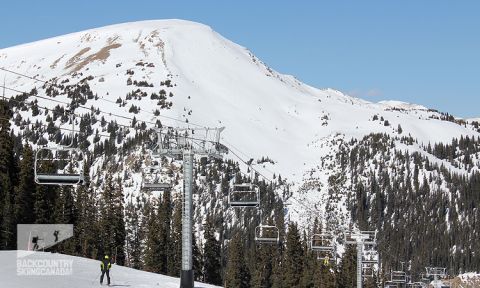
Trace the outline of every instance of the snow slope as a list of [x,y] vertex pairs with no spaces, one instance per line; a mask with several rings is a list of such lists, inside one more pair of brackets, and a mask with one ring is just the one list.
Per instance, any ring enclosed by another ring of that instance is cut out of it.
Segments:
[[[100,261],[60,254],[55,254],[39,252],[21,258],[17,258],[17,251],[0,251],[0,287],[11,288],[78,288],[101,287],[99,283],[99,273]],[[111,287],[160,288],[179,288],[179,278],[171,277],[137,270],[120,266],[112,265],[111,274]],[[71,275],[53,276],[24,276],[17,276],[17,260],[23,261],[26,260],[38,260],[56,261],[60,260],[71,264]],[[200,288],[219,287],[211,285],[196,282],[195,287]],[[106,279],[104,279],[104,287],[106,287]]]
[[[326,157],[334,157],[339,147],[334,142],[340,139],[347,141],[373,133],[386,133],[393,137],[411,136],[419,142],[409,149],[416,152],[422,144],[441,142],[448,143],[462,135],[480,136],[471,124],[462,125],[442,120],[440,113],[422,106],[398,101],[385,101],[373,103],[346,95],[333,89],[318,89],[305,84],[290,76],[273,71],[247,49],[226,39],[205,25],[181,20],[154,20],[120,24],[79,32],[0,50],[0,67],[26,74],[46,81],[56,78],[58,83],[69,80],[68,84],[76,83],[88,76],[94,76],[88,83],[99,99],[89,99],[85,105],[106,112],[134,117],[138,120],[155,121],[159,118],[163,124],[186,127],[199,125],[213,127],[226,126],[221,142],[244,159],[268,157],[276,164],[266,163],[255,167],[269,178],[279,174],[290,183],[293,194],[291,211],[300,211],[292,214],[291,220],[311,219],[310,212],[303,217],[299,216],[302,212],[318,210],[313,205],[326,195],[328,177],[333,171],[319,169],[319,163]],[[147,97],[126,101],[126,94],[138,88],[149,95],[162,89],[174,96],[168,98],[173,104],[170,110],[162,109],[158,118],[152,114],[158,108],[157,101]],[[24,91],[37,87],[41,96],[46,94],[40,83],[6,72],[6,87]],[[315,177],[323,184],[320,193],[308,193],[308,183]],[[132,176],[135,181],[125,191],[132,194],[139,191],[141,177]],[[19,111],[23,119],[44,120],[46,115],[31,116],[31,111]],[[147,81],[152,87],[139,87],[128,85],[128,81]],[[107,121],[114,119],[122,124],[131,125],[129,120],[103,114]],[[39,98],[39,103],[52,108],[59,104]],[[137,114],[129,113],[129,108],[134,104],[142,110]],[[170,88],[160,84],[167,79],[173,83]],[[98,121],[92,128],[105,132]],[[114,103],[119,98],[128,103],[123,106]],[[56,100],[69,101],[65,95],[58,95]],[[342,213],[347,218],[348,212],[341,207]],[[9,97],[19,93],[7,91]],[[237,160],[232,152],[226,156]]]
[[[397,126],[401,124],[405,135],[410,134],[421,142],[450,141],[452,137],[463,135],[479,135],[470,129],[453,123],[428,118],[436,113],[427,111],[426,107],[395,101],[386,101],[378,104],[351,97],[331,89],[321,90],[308,86],[289,76],[279,74],[265,65],[246,49],[224,38],[205,25],[181,20],[159,20],[128,23],[84,31],[0,50],[0,66],[46,80],[56,77],[73,81],[80,78],[71,75],[82,72],[84,76],[92,75],[96,78],[90,82],[93,90],[99,97],[114,101],[136,87],[126,85],[128,68],[134,70],[133,80],[144,80],[155,85],[142,89],[148,92],[159,90],[159,82],[168,78],[177,85],[170,90],[174,93],[172,110],[162,111],[162,115],[174,117],[207,126],[226,126],[224,141],[251,157],[257,158],[267,155],[277,163],[273,169],[292,180],[300,180],[304,171],[315,165],[323,153],[310,144],[337,133],[345,134],[346,138],[359,137],[374,132],[396,133]],[[7,73],[7,86],[24,91],[40,85],[31,80]],[[130,105],[119,107],[107,101],[89,101],[86,106],[93,105],[99,109],[126,114]],[[154,119],[151,113],[155,104],[148,99],[135,102],[142,109],[137,119]],[[372,121],[373,114],[389,121],[390,126],[384,126],[384,122]],[[187,125],[162,118],[163,123],[174,125]],[[154,67],[138,66],[138,62],[152,63]],[[42,104],[56,106],[43,100]]]

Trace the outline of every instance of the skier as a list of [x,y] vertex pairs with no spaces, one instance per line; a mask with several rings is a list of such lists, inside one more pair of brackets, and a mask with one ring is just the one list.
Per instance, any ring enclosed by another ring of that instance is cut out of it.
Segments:
[[108,254],[107,256],[106,254],[105,256],[101,263],[101,271],[100,284],[103,284],[104,273],[107,277],[107,284],[110,285],[110,280],[109,271],[111,267],[111,265]]

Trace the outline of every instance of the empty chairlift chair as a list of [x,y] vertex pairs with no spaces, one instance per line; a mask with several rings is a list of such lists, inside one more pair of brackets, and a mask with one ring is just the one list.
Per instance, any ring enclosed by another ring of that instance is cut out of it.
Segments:
[[427,286],[428,285],[422,282],[414,282],[412,283],[408,283],[407,286],[409,288],[426,288]]
[[250,183],[245,183],[241,184],[234,184],[228,195],[228,202],[230,207],[240,208],[245,207],[258,207],[260,202],[259,190],[258,186]]
[[391,271],[391,277],[390,282],[394,283],[403,284],[407,283],[407,279],[406,274],[404,271]]
[[43,147],[38,149],[35,155],[34,170],[34,178],[36,183],[42,185],[80,185],[84,184],[83,163],[83,156],[81,150],[77,148],[60,146],[58,147]]
[[255,241],[258,243],[271,244],[275,244],[279,243],[279,230],[276,226],[270,225],[263,225],[261,224],[255,228]]
[[149,167],[147,167],[147,170],[143,175],[141,190],[144,191],[163,191],[167,190],[171,188],[171,184],[166,182],[162,182],[160,178],[161,167],[160,162],[161,164],[161,159],[156,159],[151,162],[151,163]]
[[362,260],[362,274],[364,277],[373,278],[375,275],[375,266],[373,265],[377,264],[377,261],[373,262],[373,261],[366,260]]
[[163,191],[167,190],[171,188],[171,185],[168,183],[163,183],[156,181],[152,181],[150,182],[146,182],[142,183],[142,185],[141,189],[144,191]]

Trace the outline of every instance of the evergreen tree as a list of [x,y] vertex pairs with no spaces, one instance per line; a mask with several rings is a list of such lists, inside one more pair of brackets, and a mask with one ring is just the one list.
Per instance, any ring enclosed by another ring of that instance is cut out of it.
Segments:
[[168,275],[177,277],[180,275],[181,265],[181,258],[182,226],[182,208],[181,199],[177,198],[174,202],[174,210],[172,222],[171,235],[171,246],[169,250],[168,259]]
[[301,287],[301,279],[303,271],[304,261],[304,248],[301,242],[299,232],[296,223],[290,223],[286,237],[287,243],[286,242],[285,261],[285,285],[288,287]]
[[204,281],[208,283],[217,285],[221,285],[222,281],[221,274],[221,249],[220,242],[216,238],[215,233],[215,229],[212,217],[207,217],[204,232],[205,243],[204,248]]
[[[77,188],[75,200],[76,218],[76,224],[74,227],[74,236],[77,242],[76,253],[83,257],[94,258],[98,258],[97,252],[96,239],[98,238],[99,232],[98,214],[96,202],[96,196],[93,189],[87,184],[85,185],[79,185]],[[88,160],[84,165],[85,169],[84,174],[89,175],[89,170],[90,164]]]
[[64,224],[74,224],[75,220],[74,213],[75,215],[74,208],[74,199],[72,193],[72,187],[68,186],[63,186],[59,188],[59,192],[58,197],[55,202],[54,219],[55,223]]
[[[58,197],[55,202],[54,218],[54,222],[60,224],[72,224],[75,226],[76,222],[75,221],[74,201],[73,196],[71,192],[73,188],[69,186],[63,186],[58,189],[59,192]],[[70,238],[63,242],[59,243],[53,247],[53,251],[60,252],[66,254],[75,254],[75,238]]]
[[282,252],[282,250],[277,250],[277,254],[275,258],[277,261],[274,262],[273,265],[272,288],[285,288],[289,287],[285,285],[284,276],[284,272],[285,270],[284,265],[285,261],[284,260],[284,256]]
[[18,186],[15,189],[16,198],[15,201],[15,218],[17,224],[33,224],[35,219],[34,214],[34,195],[35,187],[33,165],[34,160],[33,157],[33,152],[31,146],[26,144],[23,148],[23,152],[22,159],[20,163],[19,182]]
[[317,260],[315,269],[314,278],[315,287],[322,288],[334,288],[338,287],[336,285],[335,274],[334,272],[336,268],[334,262],[332,261]]
[[304,262],[303,272],[301,280],[301,287],[314,287],[314,274],[317,260],[314,254],[308,247],[308,241],[305,234],[304,233],[303,246],[303,254],[305,255]]
[[231,240],[228,246],[228,258],[225,276],[225,287],[234,287],[243,288],[250,287],[250,273],[246,264],[244,253],[244,247],[243,242],[239,233],[236,233]]
[[125,220],[124,211],[124,195],[122,186],[120,178],[118,178],[114,196],[113,207],[113,222],[114,244],[115,250],[111,252],[115,254],[115,263],[118,265],[124,265],[125,261],[125,250],[124,252],[126,233],[125,229],[125,225],[124,218]]
[[338,288],[348,288],[355,287],[356,283],[356,249],[354,245],[348,245],[343,256],[340,263],[338,279]]
[[14,206],[15,200],[14,187],[16,183],[16,164],[14,154],[13,140],[10,133],[10,123],[8,119],[12,119],[12,113],[6,101],[4,100],[0,100],[0,213],[1,217],[0,224],[0,247],[7,249],[13,249],[16,244],[16,229],[14,216]]
[[126,253],[128,256],[128,262],[126,265],[135,269],[143,269],[142,260],[142,256],[143,252],[142,245],[143,240],[144,230],[141,219],[142,215],[141,212],[142,206],[140,201],[140,197],[137,196],[137,200],[134,204],[131,198],[125,208],[126,230]]
[[157,214],[155,208],[151,203],[147,203],[145,206],[146,217],[147,221],[145,249],[144,263],[144,267],[146,271],[158,273],[160,272],[159,264],[161,260],[160,257],[161,253],[160,248],[159,234],[160,230],[160,224],[157,218]]
[[158,214],[159,228],[159,251],[160,255],[158,256],[160,261],[159,266],[159,272],[163,274],[168,274],[168,252],[170,248],[170,242],[171,244],[170,235],[171,226],[172,210],[171,197],[170,190],[167,190],[163,192],[163,198],[161,204],[157,213]]
[[103,189],[100,199],[100,217],[99,222],[100,234],[99,253],[115,256],[115,264],[123,265],[125,257],[123,249],[125,242],[125,229],[123,207],[123,191],[120,185],[114,185],[111,174],[111,171],[108,171],[105,179],[105,183]]
[[192,233],[193,249],[193,267],[195,280],[202,281],[204,281],[203,276],[202,270],[204,265],[203,260],[203,256],[198,245],[197,244],[195,233]]
[[276,245],[256,245],[255,250],[255,266],[252,279],[252,286],[260,288],[261,287],[272,287],[273,283],[274,263],[275,258],[272,256],[276,255],[275,250],[279,247]]
[[[55,211],[56,202],[59,194],[57,186],[49,185],[37,185],[36,188],[34,197],[34,201],[35,224],[50,224],[55,222],[55,219],[53,211]],[[45,173],[55,173],[56,171],[51,161],[47,161],[37,168],[40,172]]]

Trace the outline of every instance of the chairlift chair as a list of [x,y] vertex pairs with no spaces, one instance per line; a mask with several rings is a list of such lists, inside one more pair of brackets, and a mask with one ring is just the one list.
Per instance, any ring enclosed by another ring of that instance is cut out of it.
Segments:
[[385,282],[384,288],[398,288],[398,283],[394,283],[390,281],[386,281],[388,282]]
[[258,207],[260,203],[260,199],[259,190],[258,186],[250,183],[243,183],[241,184],[234,184],[228,195],[228,202],[231,207],[239,208],[246,207]]
[[261,224],[255,228],[255,241],[259,243],[271,244],[275,244],[279,243],[279,230],[276,226],[270,225],[263,225]]
[[[70,120],[72,124],[71,135],[71,142],[67,145],[60,145],[56,147],[50,147],[46,146],[38,149],[35,154],[34,169],[34,180],[37,184],[44,185],[80,185],[84,184],[83,163],[83,156],[82,151],[78,148],[74,148],[72,147],[74,139],[74,115],[73,112],[70,116]],[[54,164],[55,172],[41,172],[42,166],[48,163]],[[73,168],[66,164],[72,165],[75,161],[78,167],[76,173],[69,172],[65,172],[66,169]],[[74,159],[76,157],[76,162]]]
[[163,191],[167,190],[171,188],[171,185],[168,183],[154,182],[150,182],[152,183],[143,183],[141,189],[144,191]]
[[363,243],[365,251],[366,250],[372,250],[367,248],[370,246],[374,246],[377,244],[376,241],[376,232],[374,231],[360,231],[356,230],[358,231],[347,231],[344,235],[344,243],[349,244],[356,244],[359,242]]
[[[60,146],[58,147],[43,147],[38,149],[35,155],[34,170],[34,179],[37,184],[44,185],[82,185],[85,181],[83,172],[82,153],[80,149],[69,147]],[[78,169],[76,173],[60,172],[66,168],[68,163],[72,164],[74,162],[78,162]],[[40,170],[42,165],[46,164],[48,162],[53,163],[56,171],[54,172],[41,172]],[[77,161],[73,161],[75,157],[78,157]]]
[[335,249],[333,239],[333,235],[329,234],[313,234],[311,240],[311,251],[328,252],[332,251]]
[[[362,260],[362,275],[365,277],[369,278],[373,278],[375,275],[374,263],[370,262],[363,262]],[[375,263],[376,265],[376,262]]]
[[408,283],[407,286],[409,288],[425,288],[428,286],[425,283],[421,282],[415,282],[411,283]]
[[[171,189],[171,184],[166,182],[161,182],[159,177],[161,160],[154,160],[151,162],[151,166],[146,169],[148,169],[146,173],[143,173],[142,178],[141,190],[144,191],[164,191],[170,189]],[[146,175],[150,177],[145,177]]]
[[310,246],[311,250],[317,253],[317,260],[320,260],[327,261],[330,259],[335,258],[335,252],[334,239],[333,235],[326,233],[322,234],[316,234],[312,235]]
[[407,274],[403,271],[391,271],[391,277],[390,281],[393,283],[402,283],[402,284],[407,282],[406,275]]
[[446,268],[440,267],[426,267],[426,272],[425,276],[428,277],[437,277],[442,278],[446,277]]

